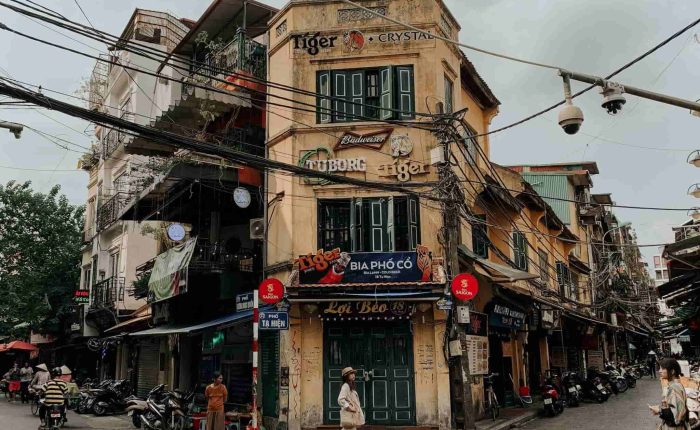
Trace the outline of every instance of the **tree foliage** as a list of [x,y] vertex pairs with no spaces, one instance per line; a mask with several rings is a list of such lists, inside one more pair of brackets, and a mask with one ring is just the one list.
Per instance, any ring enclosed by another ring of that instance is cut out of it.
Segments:
[[43,333],[54,333],[60,331],[71,311],[72,294],[79,282],[84,208],[70,204],[65,196],[59,193],[60,187],[56,184],[47,195],[33,191],[30,182],[20,183],[11,180],[4,186],[0,185],[0,334],[11,334],[16,325],[26,323],[32,328]]

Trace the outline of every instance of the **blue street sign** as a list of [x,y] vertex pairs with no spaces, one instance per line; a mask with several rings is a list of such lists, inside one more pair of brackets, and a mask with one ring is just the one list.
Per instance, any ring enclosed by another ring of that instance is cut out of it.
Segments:
[[259,330],[289,330],[289,320],[287,312],[259,312]]
[[236,302],[235,309],[237,312],[246,310],[253,309],[254,303],[254,299],[253,292],[248,292],[250,293],[238,294],[236,297]]

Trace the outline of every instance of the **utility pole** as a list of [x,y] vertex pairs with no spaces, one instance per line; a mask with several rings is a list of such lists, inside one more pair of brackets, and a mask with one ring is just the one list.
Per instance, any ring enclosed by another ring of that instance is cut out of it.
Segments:
[[[443,150],[443,160],[439,168],[440,196],[442,200],[442,212],[443,222],[442,237],[448,276],[446,281],[445,292],[449,291],[451,281],[460,271],[458,255],[458,247],[461,236],[459,206],[460,202],[464,203],[464,197],[460,191],[459,181],[452,169],[450,144],[454,135],[449,131],[454,128],[452,115],[446,115],[436,120],[438,138]],[[450,365],[450,382],[455,424],[457,429],[471,430],[475,428],[475,419],[473,410],[470,368],[466,335],[466,331],[463,325],[458,323],[456,316],[458,306],[468,306],[468,302],[460,302],[453,296],[451,314],[451,334],[455,335],[461,347],[460,363],[456,368]],[[439,114],[443,114],[444,109],[442,103],[438,103],[437,110]]]

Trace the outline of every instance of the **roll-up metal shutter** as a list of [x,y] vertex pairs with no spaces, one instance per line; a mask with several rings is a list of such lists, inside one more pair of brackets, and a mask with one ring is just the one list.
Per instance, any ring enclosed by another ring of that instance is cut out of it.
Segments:
[[150,339],[140,342],[139,347],[137,374],[137,396],[146,396],[151,389],[157,385],[158,380],[159,364],[160,342],[156,339]]

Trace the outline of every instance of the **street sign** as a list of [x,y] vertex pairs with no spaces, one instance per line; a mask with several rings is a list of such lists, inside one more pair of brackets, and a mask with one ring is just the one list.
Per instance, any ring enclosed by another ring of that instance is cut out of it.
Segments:
[[289,320],[287,312],[259,312],[259,326],[260,330],[288,330],[289,326]]
[[284,287],[281,281],[277,279],[273,278],[267,278],[260,283],[259,290],[259,297],[262,302],[269,304],[275,304],[281,301],[283,297],[284,293]]
[[75,290],[73,300],[75,304],[89,304],[89,290]]
[[235,310],[238,312],[246,310],[253,309],[254,305],[253,300],[254,302],[254,293],[252,292],[245,293],[236,295]]
[[479,290],[478,280],[471,274],[462,273],[458,275],[453,279],[451,287],[452,292],[455,298],[462,301],[472,300],[477,294]]
[[441,310],[451,310],[453,305],[453,304],[452,300],[443,297],[436,302],[437,308]]

